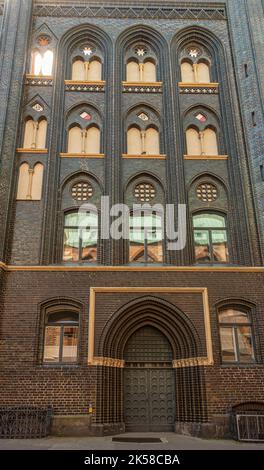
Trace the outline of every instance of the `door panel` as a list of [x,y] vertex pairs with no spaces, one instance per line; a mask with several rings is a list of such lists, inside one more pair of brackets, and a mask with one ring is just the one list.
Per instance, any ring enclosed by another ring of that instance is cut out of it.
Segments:
[[124,350],[124,357],[126,366],[124,369],[124,417],[127,431],[173,431],[175,418],[175,392],[174,371],[172,368],[172,360],[173,356],[171,346],[167,338],[162,332],[150,325],[147,325],[134,332],[129,339]]
[[161,369],[155,368],[151,369],[135,368],[125,368],[124,373],[124,417],[127,431],[173,431],[175,418],[175,398],[174,375],[174,370],[165,368]]

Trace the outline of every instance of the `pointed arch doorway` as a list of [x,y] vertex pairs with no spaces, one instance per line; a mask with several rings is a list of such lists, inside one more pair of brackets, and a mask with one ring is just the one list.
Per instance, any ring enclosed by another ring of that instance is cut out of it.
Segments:
[[141,327],[132,333],[127,342],[124,349],[124,358],[125,362],[124,375],[124,418],[126,431],[136,432],[137,431],[148,432],[159,431],[173,431],[175,420],[175,373],[172,367],[173,352],[170,344],[166,336],[158,329],[150,325],[146,325]]

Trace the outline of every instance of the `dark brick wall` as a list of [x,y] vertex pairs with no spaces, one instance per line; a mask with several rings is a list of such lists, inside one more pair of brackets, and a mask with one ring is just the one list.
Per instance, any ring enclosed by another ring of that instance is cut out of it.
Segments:
[[[62,213],[70,204],[69,186],[63,186],[66,180],[79,172],[93,175],[97,182],[96,202],[100,192],[109,195],[112,202],[132,201],[129,183],[133,177],[146,172],[159,182],[159,191],[167,202],[175,204],[187,202],[189,189],[195,177],[209,173],[212,178],[218,178],[227,190],[217,207],[224,210],[228,203],[230,226],[232,261],[235,265],[263,265],[264,205],[264,184],[260,177],[260,166],[263,162],[263,13],[261,0],[206,1],[205,14],[195,1],[196,19],[187,10],[195,5],[184,1],[133,1],[139,9],[120,15],[115,12],[87,13],[87,7],[97,7],[99,2],[77,1],[83,9],[69,9],[70,0],[56,2],[58,8],[49,10],[50,1],[12,0],[4,11],[0,51],[0,96],[1,102],[0,121],[1,163],[0,182],[0,259],[15,265],[60,264]],[[263,273],[222,272],[112,272],[30,271],[4,272],[0,267],[0,312],[1,404],[52,404],[56,413],[69,414],[87,413],[89,402],[95,407],[102,391],[103,377],[115,377],[105,368],[87,367],[89,305],[89,287],[94,286],[137,286],[208,287],[215,365],[203,368],[209,416],[228,413],[233,405],[247,401],[263,401],[264,383],[263,378],[264,332]],[[69,367],[43,366],[40,359],[43,337],[41,327],[41,304],[50,299],[72,299],[82,303],[79,365]],[[252,302],[255,306],[253,324],[256,341],[257,365],[234,367],[221,366],[216,308],[218,302],[231,299]],[[179,95],[176,83],[179,79],[177,48],[185,27],[209,41],[216,58],[214,73],[220,83],[220,96]],[[86,31],[102,45],[107,83],[105,93],[64,92],[63,83],[70,32]],[[122,47],[128,45],[133,27],[139,37],[149,35],[159,55],[164,94],[122,94],[120,85],[123,75]],[[94,105],[102,113],[104,160],[59,158],[59,153],[65,150],[64,118],[72,105],[85,102]],[[128,110],[138,103],[154,107],[160,117],[166,161],[121,160],[121,155],[125,149],[122,131]],[[183,124],[186,111],[193,105],[207,106],[219,116],[222,147],[229,155],[228,162],[207,161],[183,162],[184,143]],[[24,75],[29,72],[30,52],[35,36],[47,28],[55,43],[55,70],[53,86],[24,85]],[[15,149],[21,146],[25,113],[35,97],[45,103],[49,123],[47,143],[48,155],[16,154]],[[15,201],[19,163],[26,160],[32,166],[40,160],[45,167],[42,202]],[[201,301],[189,294],[181,297],[165,294],[158,297],[168,300],[184,311],[194,323],[201,339],[203,353],[205,341],[202,329]],[[123,296],[98,296],[100,319],[96,324],[96,349],[103,329],[119,307],[137,296],[127,294]],[[104,243],[101,261],[105,264],[124,264],[126,257],[121,243]],[[191,235],[189,231],[188,245],[183,253],[171,254],[165,259],[169,264],[187,265],[193,263]],[[155,16],[156,5],[174,8],[170,19],[161,13]],[[115,0],[114,5],[131,7],[131,1]],[[189,211],[198,208],[191,192]],[[252,126],[252,111],[255,111],[256,126]],[[111,1],[103,1],[99,4],[111,6]],[[248,67],[248,78],[245,77],[245,63]],[[152,6],[150,10],[141,10],[143,6]]]
[[[58,262],[57,255],[59,212],[61,208],[59,198],[60,182],[81,169],[97,176],[101,181],[104,194],[109,194],[112,202],[123,202],[125,188],[130,178],[141,172],[150,172],[161,180],[166,193],[166,201],[174,204],[187,202],[189,180],[205,171],[223,179],[228,188],[231,250],[233,263],[249,265],[260,263],[260,234],[256,225],[254,191],[251,182],[250,165],[244,140],[244,134],[240,116],[241,106],[236,85],[236,69],[233,62],[234,47],[229,35],[230,26],[235,17],[230,9],[230,19],[206,19],[201,16],[198,20],[191,20],[187,14],[186,19],[159,19],[145,13],[143,19],[124,18],[105,18],[103,14],[93,17],[79,17],[78,9],[69,15],[62,11],[34,10],[35,15],[32,20],[31,45],[38,32],[45,31],[54,36],[55,49],[55,74],[53,87],[24,86],[23,109],[18,116],[17,138],[9,142],[8,154],[9,188],[10,196],[7,232],[5,243],[5,257],[13,263],[32,264]],[[223,46],[225,64],[215,63],[215,73],[220,81],[220,96],[178,95],[175,84],[179,80],[175,46],[169,47],[173,37],[188,27],[196,27],[212,32]],[[15,208],[15,197],[19,156],[9,157],[14,154],[13,144],[21,147],[23,124],[27,106],[37,95],[46,103],[49,126],[47,143],[49,155],[24,155],[23,159],[32,165],[36,161],[41,161],[45,166],[45,174],[42,205],[42,211],[34,223],[34,237],[28,242],[28,236],[32,227],[31,203],[19,204],[19,212]],[[107,75],[107,92],[103,93],[64,92],[62,82],[67,56],[61,62],[65,49],[61,39],[73,29],[88,24],[95,28],[95,36],[99,29],[104,33],[105,60],[104,65]],[[140,24],[139,35],[142,28],[151,28],[158,32],[155,47],[160,47],[163,53],[158,59],[164,87],[164,94],[121,94],[119,85],[123,77],[122,52],[119,37]],[[60,161],[58,154],[65,149],[64,119],[66,114],[73,104],[85,101],[96,106],[103,115],[103,147],[106,153],[105,161],[70,159]],[[183,166],[184,138],[182,130],[183,116],[188,108],[197,104],[211,107],[220,117],[220,131],[223,148],[229,155],[229,162],[186,162]],[[153,106],[160,115],[166,161],[133,161],[121,159],[121,153],[125,151],[122,130],[127,110],[139,103]],[[102,259],[111,264],[121,264],[127,259],[120,244],[105,245]],[[175,264],[190,264],[193,260],[191,243],[183,253],[167,256],[166,261]],[[24,49],[24,71],[29,71],[30,54]],[[10,113],[20,105],[17,97],[9,108]],[[7,196],[4,186],[7,179],[2,180],[3,198]],[[114,44],[117,50],[115,58],[111,59]],[[225,66],[229,76],[224,76],[223,70]],[[24,249],[18,249],[17,239]],[[252,54],[252,50],[248,44],[248,54]],[[66,14],[62,22],[59,15]],[[22,81],[23,74],[20,67],[19,72]],[[174,1],[168,4],[178,6]],[[11,67],[6,61],[7,70]],[[12,157],[16,163],[12,166]]]
[[[264,330],[263,311],[264,305],[262,293],[263,274],[251,273],[195,273],[179,272],[171,273],[143,272],[139,273],[97,272],[29,272],[8,272],[4,293],[4,304],[1,317],[1,377],[2,381],[1,400],[2,404],[35,403],[53,404],[56,412],[65,414],[84,413],[89,403],[95,403],[96,367],[86,367],[87,361],[89,306],[89,286],[118,286],[131,287],[135,286],[180,287],[208,287],[213,343],[214,366],[204,367],[209,415],[228,412],[231,407],[242,401],[263,400],[263,378]],[[80,302],[83,306],[81,317],[80,362],[78,366],[65,367],[43,366],[39,360],[39,352],[42,344],[40,310],[40,305],[50,299],[71,299]],[[258,364],[250,366],[232,367],[221,366],[216,310],[216,304],[221,301],[239,299],[255,304],[253,323],[256,342]],[[98,294],[97,300],[95,337],[97,345],[103,327],[121,305],[135,298],[135,294]],[[198,295],[183,294],[180,298],[175,295],[149,292],[157,298],[163,298],[179,307],[194,322],[203,323],[203,318]],[[199,333],[204,344],[204,336],[200,326]]]

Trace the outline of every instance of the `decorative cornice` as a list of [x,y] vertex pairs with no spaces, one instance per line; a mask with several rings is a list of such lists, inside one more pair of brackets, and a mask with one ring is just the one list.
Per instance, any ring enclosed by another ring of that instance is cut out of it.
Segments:
[[91,82],[81,82],[70,80],[65,80],[65,91],[79,91],[84,92],[82,91],[93,92],[104,92],[105,90],[105,81]]
[[47,17],[45,16],[60,17],[65,17],[116,18],[129,18],[138,19],[142,18],[147,19],[166,19],[170,20],[181,19],[187,19],[222,20],[226,20],[226,11],[224,6],[202,6],[200,5],[187,7],[175,6],[150,5],[151,6],[118,6],[120,5],[101,6],[94,2],[90,2],[89,7],[77,2],[77,5],[63,4],[63,0],[60,5],[54,1],[54,4],[35,4],[33,12],[33,16]]
[[204,357],[194,357],[193,358],[174,360],[172,362],[173,368],[196,367],[199,366],[209,365],[212,365],[213,363],[208,364],[208,359]]
[[53,77],[37,76],[27,74],[26,76],[26,80],[25,81],[26,85],[41,86],[52,86],[53,84]]
[[88,365],[98,366],[113,367],[120,368],[124,368],[125,366],[125,362],[124,360],[111,358],[105,357],[93,357],[93,359],[92,360],[88,362]]
[[122,91],[128,93],[162,93],[162,82],[143,83],[141,82],[122,82]]
[[[203,366],[214,365],[212,360],[209,364],[208,358],[204,357],[193,357],[193,358],[174,360],[172,362],[172,368],[177,368],[198,367]],[[95,366],[113,367],[118,368],[125,368],[125,361],[121,359],[117,359],[108,357],[93,357],[92,360],[88,361],[88,365]]]
[[201,84],[197,84],[189,83],[191,84],[181,83],[183,82],[179,83],[180,94],[218,94],[219,83]]

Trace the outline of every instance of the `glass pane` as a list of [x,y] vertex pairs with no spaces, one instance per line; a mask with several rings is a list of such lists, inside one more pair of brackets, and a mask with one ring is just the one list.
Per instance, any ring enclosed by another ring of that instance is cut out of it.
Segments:
[[41,73],[42,63],[42,58],[40,53],[35,53],[34,58],[34,67],[33,74],[38,75]]
[[234,332],[233,328],[220,328],[221,349],[222,351],[222,360],[225,362],[234,362],[237,360],[235,352],[234,339]]
[[64,327],[63,342],[62,362],[76,362],[77,358],[78,333],[78,327],[74,326],[73,327],[67,326],[69,327]]
[[42,69],[43,75],[45,75],[49,76],[52,74],[53,56],[53,52],[48,50],[49,51],[46,51],[43,57]]
[[130,229],[130,234],[129,239],[130,237],[130,242],[139,243],[144,245],[144,241],[145,237],[144,229],[141,229],[139,226],[138,228],[134,227],[135,228]]
[[79,259],[79,247],[80,241],[79,239],[80,233],[79,229],[66,229],[68,228],[64,229],[64,246],[63,257],[63,261],[78,261]]
[[237,328],[238,343],[240,356],[240,362],[253,362],[254,360],[253,350],[252,339],[252,335],[251,328],[247,326],[241,326]]
[[224,230],[213,230],[211,231],[212,241],[213,257],[214,261],[221,262],[227,262],[228,260],[228,255],[227,240],[226,231]]
[[193,226],[196,228],[204,228],[202,227],[210,228],[225,227],[225,217],[221,216],[222,215],[212,214],[208,213],[208,214],[204,213],[203,214],[199,214],[194,216],[193,219]]
[[85,260],[91,262],[95,262],[97,259],[97,245],[98,233],[97,229],[93,229],[95,230],[84,230],[80,233],[82,233],[82,241],[81,239],[82,247],[82,260]]
[[209,232],[207,231],[199,231],[195,230],[194,233],[195,253],[195,257],[196,261],[201,262],[210,262],[210,258],[209,239]]
[[234,323],[241,324],[250,323],[250,321],[246,312],[241,311],[233,309],[225,309],[219,313],[219,322],[224,323],[231,323],[236,324]]
[[134,241],[130,241],[129,250],[129,262],[145,263],[145,259],[144,252],[145,254],[144,244],[144,240],[143,243]]
[[158,230],[147,231],[146,235],[147,237],[147,248],[148,262],[157,263],[161,263],[163,260],[163,253],[162,234],[161,230],[157,229]]
[[61,327],[57,326],[58,327],[52,326],[47,326],[45,329],[44,351],[44,356],[43,358],[44,362],[58,362],[59,360],[60,338],[61,331]]
[[82,228],[91,227],[97,227],[98,221],[98,217],[96,213],[88,212],[73,212],[65,215],[65,227],[78,227]]
[[130,216],[130,227],[132,228],[136,227],[149,228],[162,228],[162,217],[158,215],[149,213],[145,212],[147,213],[143,213]]
[[61,323],[77,323],[77,325],[79,321],[79,317],[78,313],[70,312],[57,312],[55,313],[49,314],[47,318],[47,322],[50,326],[50,324]]

